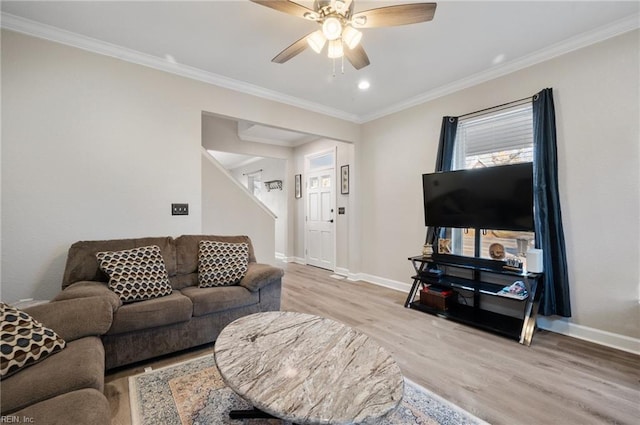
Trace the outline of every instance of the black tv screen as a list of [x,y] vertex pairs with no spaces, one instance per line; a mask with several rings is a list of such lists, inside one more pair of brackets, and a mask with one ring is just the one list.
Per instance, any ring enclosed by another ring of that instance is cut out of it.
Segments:
[[533,175],[532,162],[520,164],[435,173],[423,174],[423,188],[425,219],[426,226],[524,231],[534,231],[533,206]]

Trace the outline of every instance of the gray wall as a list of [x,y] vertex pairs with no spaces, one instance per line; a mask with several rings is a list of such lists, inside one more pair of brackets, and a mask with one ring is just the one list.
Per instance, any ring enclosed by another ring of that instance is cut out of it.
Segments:
[[[639,127],[639,34],[637,30],[439,99],[360,125],[38,39],[6,31],[2,35],[2,299],[9,301],[25,297],[50,298],[58,290],[68,245],[77,240],[202,232],[205,227],[202,209],[223,208],[224,202],[205,207],[202,192],[204,174],[201,149],[205,123],[201,118],[203,111],[322,136],[327,139],[353,142],[349,225],[346,258],[338,261],[351,275],[380,283],[406,287],[412,270],[406,258],[420,251],[424,236],[419,174],[433,170],[441,116],[462,114],[533,94],[544,87],[554,87],[558,125],[560,187],[571,277],[574,317],[569,320],[541,320],[544,327],[638,352],[640,234]],[[170,217],[170,202],[190,202],[190,217]],[[293,184],[293,168],[287,175],[289,186]]]
[[[356,124],[188,79],[75,48],[4,30],[1,37],[2,127],[2,299],[10,302],[29,297],[51,299],[59,290],[68,246],[78,240],[122,238],[158,235],[177,235],[225,228],[225,222],[203,226],[202,173],[202,114],[212,113],[344,140],[358,138],[360,130]],[[190,216],[170,216],[171,202],[190,203]],[[217,209],[229,208],[223,200],[209,199]],[[273,257],[274,242],[271,235],[271,246],[257,248]],[[216,181],[208,181],[209,187],[216,188]]]
[[570,320],[541,320],[544,326],[590,339],[607,341],[612,333],[633,338],[627,347],[637,349],[640,335],[639,276],[640,195],[639,182],[639,32],[635,31],[576,51],[508,75],[368,123],[363,125],[363,142],[358,145],[361,179],[371,190],[362,190],[361,203],[369,213],[362,215],[362,270],[371,275],[407,283],[411,270],[406,257],[419,253],[425,237],[420,174],[433,171],[442,116],[463,114],[531,95],[546,87],[553,87],[556,110],[560,191],[569,267],[573,316]]

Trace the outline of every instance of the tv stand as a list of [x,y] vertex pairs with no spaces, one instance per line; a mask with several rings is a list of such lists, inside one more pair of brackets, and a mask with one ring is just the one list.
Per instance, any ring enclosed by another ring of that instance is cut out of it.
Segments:
[[[482,329],[516,340],[522,344],[529,346],[535,329],[535,320],[541,293],[538,289],[541,275],[507,268],[504,262],[485,259],[444,254],[435,254],[431,256],[418,256],[409,258],[416,272],[409,295],[405,303],[405,307],[418,310]],[[415,300],[419,290],[428,286],[445,290],[452,290],[454,294],[453,301],[446,310],[432,307]],[[523,281],[528,293],[527,298],[520,300],[499,295],[499,290],[517,280]],[[505,305],[523,313],[518,317],[489,310],[483,301],[486,297],[498,297],[505,300]],[[468,298],[473,300],[472,304],[456,302],[461,296],[463,300]],[[436,272],[427,273],[434,270],[440,270]],[[467,298],[464,294],[470,294]]]

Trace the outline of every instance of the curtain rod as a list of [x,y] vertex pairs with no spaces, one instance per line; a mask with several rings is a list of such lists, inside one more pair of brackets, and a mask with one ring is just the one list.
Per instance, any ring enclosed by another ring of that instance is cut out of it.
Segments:
[[483,113],[497,110],[504,109],[507,107],[513,106],[519,103],[523,103],[532,100],[535,96],[529,96],[524,98],[516,100],[499,105],[487,108],[472,112],[461,115],[455,118],[462,119],[474,115],[478,114],[479,115]]
[[245,176],[258,173],[258,172],[262,172],[263,170],[264,169],[260,169],[252,172],[244,173],[241,175]]

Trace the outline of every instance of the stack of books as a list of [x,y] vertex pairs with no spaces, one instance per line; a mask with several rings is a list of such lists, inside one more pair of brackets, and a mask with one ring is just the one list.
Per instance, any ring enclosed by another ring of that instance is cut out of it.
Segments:
[[499,291],[497,295],[501,296],[520,300],[524,300],[528,297],[528,293],[524,284],[524,282],[520,281],[515,281],[512,285],[506,286]]

